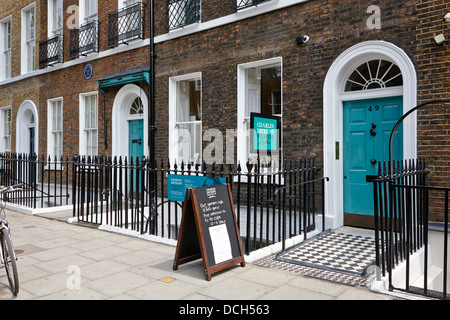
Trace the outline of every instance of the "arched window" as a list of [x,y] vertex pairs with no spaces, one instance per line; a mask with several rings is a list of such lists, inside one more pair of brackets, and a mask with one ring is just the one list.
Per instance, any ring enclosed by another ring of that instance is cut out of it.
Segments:
[[142,100],[138,97],[134,99],[134,100],[130,107],[129,114],[132,115],[139,115],[144,113],[144,108],[142,102]]
[[362,64],[353,72],[347,80],[345,90],[346,92],[363,90],[367,90],[401,86],[403,85],[403,78],[399,67],[394,63],[382,59],[378,60],[372,60]]

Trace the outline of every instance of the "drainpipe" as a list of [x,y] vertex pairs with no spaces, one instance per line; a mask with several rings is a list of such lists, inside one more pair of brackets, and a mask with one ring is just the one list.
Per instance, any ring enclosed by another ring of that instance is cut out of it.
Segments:
[[155,125],[155,62],[156,56],[154,46],[154,0],[149,0],[150,12],[150,88],[149,111],[148,115],[149,117],[149,124],[148,131],[149,137],[148,141],[149,147],[150,163],[152,170],[156,164],[155,147],[155,135],[157,127]]
[[[150,94],[148,116],[149,116],[148,127],[149,140],[148,138],[150,169],[149,175],[150,181],[149,189],[150,193],[150,234],[155,234],[155,227],[154,223],[156,216],[156,209],[154,204],[155,186],[155,179],[156,158],[155,137],[157,128],[155,124],[155,62],[156,56],[154,46],[154,0],[149,0],[150,12],[149,16],[150,16],[150,65]],[[143,199],[143,193],[142,195],[142,201]]]

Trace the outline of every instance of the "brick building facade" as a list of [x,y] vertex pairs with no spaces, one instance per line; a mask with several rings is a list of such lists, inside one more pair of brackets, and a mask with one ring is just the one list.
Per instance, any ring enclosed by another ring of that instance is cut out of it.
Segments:
[[[354,101],[377,105],[387,99],[400,97],[401,114],[420,103],[435,99],[449,100],[449,48],[435,43],[434,36],[450,31],[450,24],[442,22],[444,15],[450,11],[450,5],[444,1],[392,0],[362,1],[351,0],[341,1],[270,0],[265,1],[231,0],[211,1],[191,0],[175,1],[155,0],[156,100],[156,158],[191,162],[206,160],[213,140],[224,138],[212,154],[213,159],[233,164],[245,162],[250,156],[247,132],[250,112],[262,112],[280,116],[283,124],[281,158],[316,157],[330,180],[326,206],[335,227],[344,221],[345,199],[351,196],[346,188],[346,158],[352,157],[345,132],[350,125],[343,110]],[[126,156],[148,155],[149,54],[149,8],[147,0],[135,11],[133,1],[44,1],[1,1],[0,23],[3,40],[5,22],[12,16],[11,76],[0,78],[0,107],[11,109],[11,147],[5,151],[29,152],[29,128],[37,128],[33,151],[45,155],[70,157],[75,154]],[[432,169],[432,181],[449,187],[450,127],[448,105],[441,105],[409,117],[402,128],[402,144],[398,148],[399,155],[405,158],[425,157]],[[23,72],[23,46],[18,27],[23,24],[23,9],[31,4],[36,9],[35,71]],[[51,43],[63,43],[57,59],[49,63]],[[91,35],[90,30],[99,35],[91,42],[82,38]],[[309,41],[303,43],[296,38],[309,36]],[[60,35],[64,36],[62,42],[51,40]],[[37,119],[31,123],[29,112]],[[142,147],[132,147],[139,140]]]

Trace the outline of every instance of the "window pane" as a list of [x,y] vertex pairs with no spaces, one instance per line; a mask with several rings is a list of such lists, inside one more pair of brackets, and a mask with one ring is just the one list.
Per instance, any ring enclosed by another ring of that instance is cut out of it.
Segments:
[[143,105],[141,100],[138,96],[133,102],[130,108],[130,112],[129,110],[130,115],[143,114],[144,112]]
[[86,145],[86,155],[91,156],[96,156],[98,152],[97,144],[98,144],[97,115],[98,110],[97,109],[97,95],[91,95],[85,97],[85,128],[83,133],[85,137]]
[[281,101],[279,106],[274,106],[273,102],[274,95],[279,96],[279,100],[281,100],[281,80],[280,68],[277,66],[275,67],[267,68],[261,70],[261,113],[268,114],[281,114]]
[[11,49],[11,22],[9,21],[4,24],[4,32],[3,36],[4,40],[4,49],[5,51]]
[[26,15],[27,17],[27,28],[26,37],[27,41],[32,40],[35,38],[35,15],[34,8],[28,11]]
[[6,151],[10,151],[11,149],[11,138],[12,137],[9,136],[5,137],[5,149]]
[[177,83],[177,122],[197,121],[201,121],[201,80],[200,79],[196,80],[186,81],[181,81]]
[[201,101],[201,93],[202,85],[200,77],[199,79],[194,79],[179,81],[176,84],[176,119],[178,134],[178,161],[183,161],[186,163],[196,163],[201,161],[201,150],[202,146],[201,123],[202,118]]
[[97,13],[97,0],[86,0],[86,15],[89,16]]
[[57,6],[56,11],[57,15],[56,24],[55,24],[58,29],[62,28],[63,15],[62,0],[57,0]]
[[391,62],[383,60],[372,60],[364,63],[354,70],[348,79],[346,84],[345,91],[356,91],[376,89],[399,86],[403,86],[403,80],[401,72],[398,66]]

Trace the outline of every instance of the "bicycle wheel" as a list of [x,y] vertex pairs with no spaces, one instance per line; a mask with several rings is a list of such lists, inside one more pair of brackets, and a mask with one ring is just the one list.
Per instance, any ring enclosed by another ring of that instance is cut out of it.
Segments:
[[6,272],[12,293],[15,295],[17,295],[19,291],[19,285],[18,274],[15,256],[11,239],[8,231],[4,229],[1,231],[0,236],[3,257],[4,259]]

